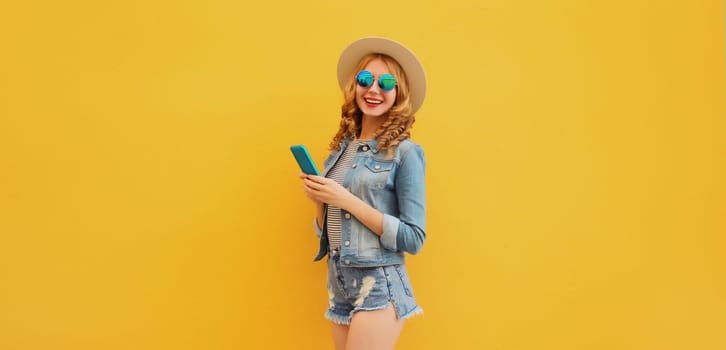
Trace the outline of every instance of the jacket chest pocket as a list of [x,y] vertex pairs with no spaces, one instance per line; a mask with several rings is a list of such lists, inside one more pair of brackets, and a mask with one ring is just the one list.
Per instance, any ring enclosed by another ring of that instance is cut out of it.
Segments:
[[367,159],[364,164],[365,168],[361,173],[361,183],[371,189],[375,189],[377,190],[385,188],[389,181],[394,165],[393,161],[380,160],[374,159]]

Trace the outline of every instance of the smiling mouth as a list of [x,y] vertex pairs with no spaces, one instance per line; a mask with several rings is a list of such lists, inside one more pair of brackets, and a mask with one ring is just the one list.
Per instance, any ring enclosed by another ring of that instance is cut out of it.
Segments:
[[366,98],[364,98],[364,100],[367,104],[378,105],[383,103],[383,101],[381,100]]

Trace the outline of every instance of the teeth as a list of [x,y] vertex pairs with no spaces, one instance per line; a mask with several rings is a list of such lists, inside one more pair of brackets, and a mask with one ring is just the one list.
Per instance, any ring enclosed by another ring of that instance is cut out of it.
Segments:
[[374,104],[378,104],[382,103],[382,101],[367,99],[363,99],[368,103]]

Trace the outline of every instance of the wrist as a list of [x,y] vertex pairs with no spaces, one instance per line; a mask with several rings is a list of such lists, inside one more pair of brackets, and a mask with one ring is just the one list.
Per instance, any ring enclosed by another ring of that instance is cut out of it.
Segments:
[[339,203],[338,207],[343,209],[349,212],[351,212],[354,207],[356,203],[359,199],[354,195],[352,193],[348,192],[345,196],[346,197],[342,198],[341,203]]

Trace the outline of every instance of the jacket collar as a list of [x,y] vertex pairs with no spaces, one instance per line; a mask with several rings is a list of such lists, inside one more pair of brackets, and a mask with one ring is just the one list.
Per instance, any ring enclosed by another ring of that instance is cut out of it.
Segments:
[[[374,139],[371,140],[363,141],[363,145],[364,144],[368,145],[371,151],[375,154],[379,153],[379,149],[377,141]],[[345,138],[341,141],[339,145],[341,151],[347,148],[348,144],[353,141],[353,138],[349,136]]]

